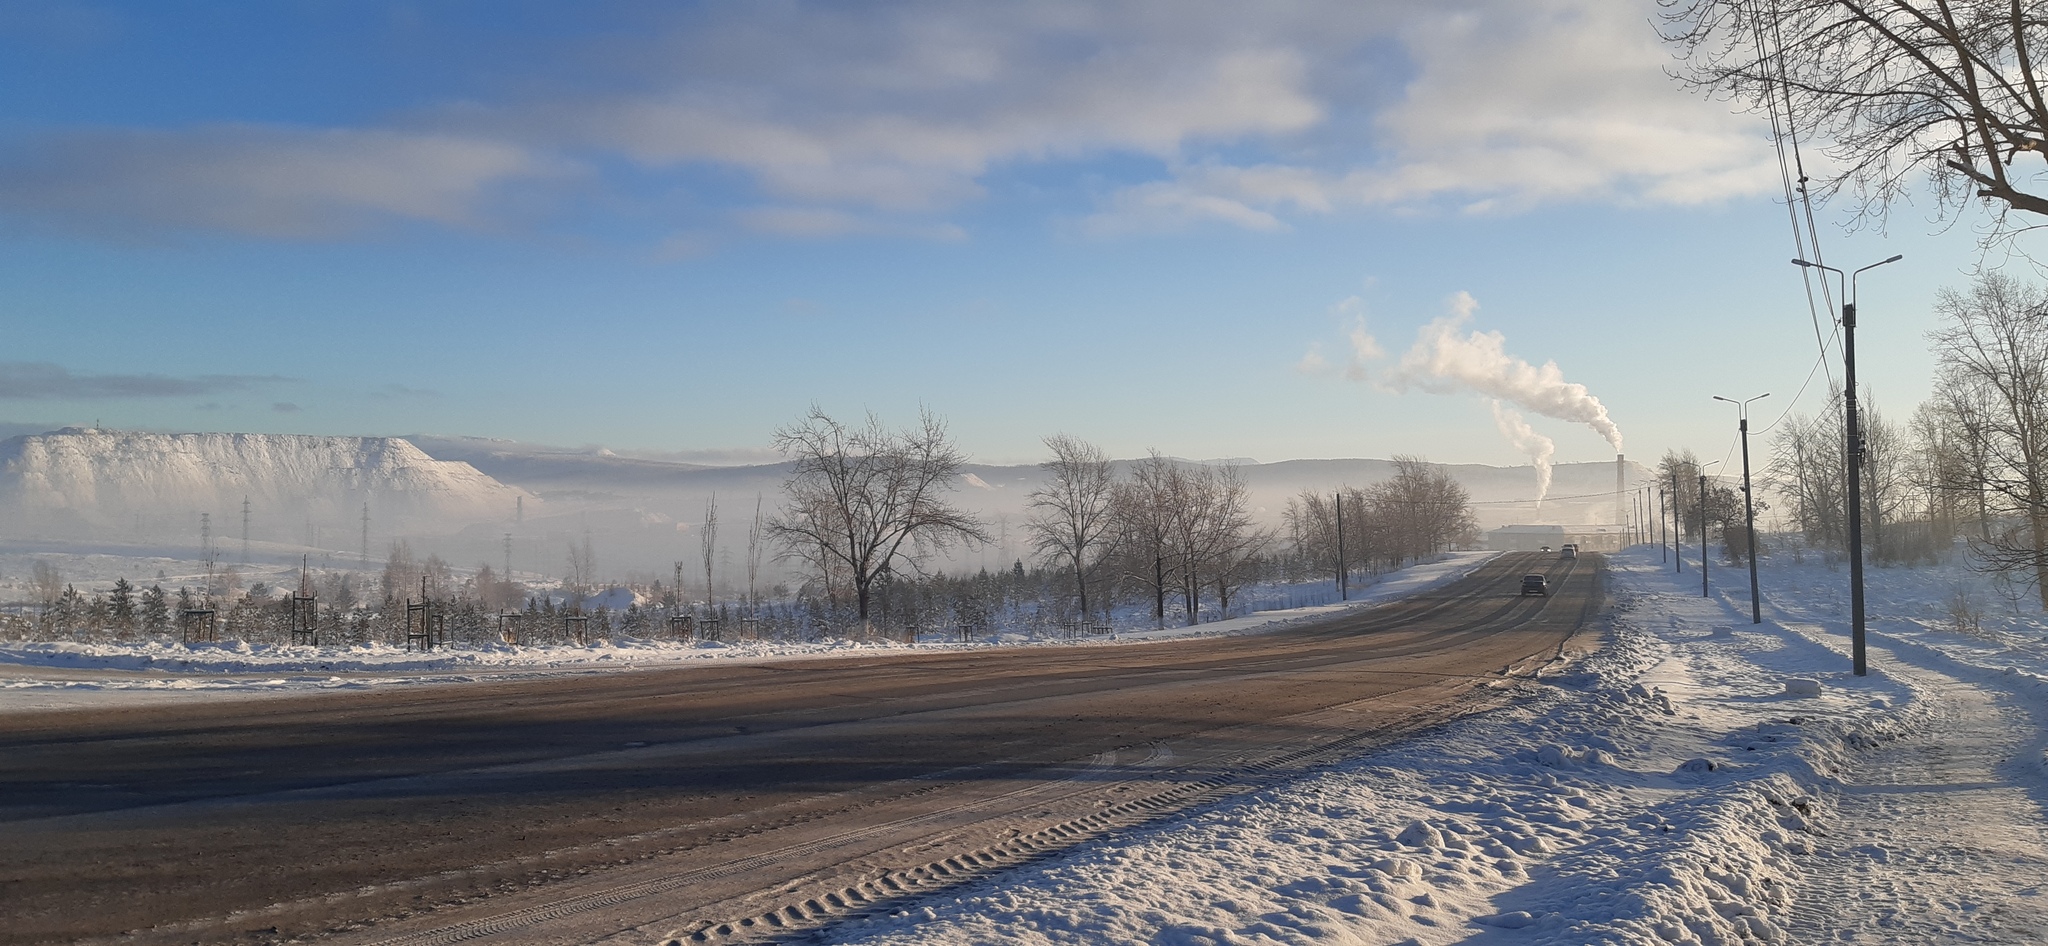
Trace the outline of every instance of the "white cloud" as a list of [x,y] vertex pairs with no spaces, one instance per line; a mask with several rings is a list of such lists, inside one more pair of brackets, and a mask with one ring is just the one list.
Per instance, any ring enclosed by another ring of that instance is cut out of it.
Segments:
[[1379,207],[1441,206],[1472,213],[1513,212],[1563,200],[1690,205],[1766,192],[1777,185],[1776,170],[1756,120],[1677,89],[1664,73],[1672,60],[1647,21],[1653,8],[1606,0],[1484,0],[1455,6],[1435,5],[1407,20],[1392,36],[1411,59],[1415,70],[1395,100],[1374,111],[1339,110],[1335,123],[1353,123],[1371,143],[1347,163],[1332,163],[1308,147],[1253,166],[1197,164],[1176,168],[1169,180],[1149,182],[1114,195],[1091,227],[1098,232],[1172,228],[1189,219],[1156,210],[1212,202],[1238,207],[1235,216],[1211,215],[1214,220],[1259,222],[1251,229],[1274,229],[1259,215],[1314,214]]
[[[341,236],[396,219],[456,227],[495,226],[578,186],[654,186],[685,195],[686,220],[657,220],[668,233],[720,226],[800,238],[875,232],[957,238],[949,213],[982,197],[1010,167],[1054,167],[1071,182],[1067,196],[1101,195],[1083,229],[1100,235],[1215,226],[1282,232],[1294,218],[1395,206],[1506,213],[1553,201],[1690,204],[1767,190],[1776,179],[1754,121],[1677,90],[1662,72],[1669,59],[1648,21],[1657,9],[1646,0],[1475,0],[1423,5],[1327,0],[978,4],[902,0],[850,8],[827,4],[738,4],[661,10],[593,45],[541,51],[516,90],[450,104],[429,101],[378,126],[328,129],[225,123],[156,131],[51,129],[0,158],[0,210],[90,226],[216,229],[272,237]],[[648,202],[609,200],[592,207],[649,206]]]
[[1308,349],[1295,365],[1293,370],[1300,374],[1311,376],[1320,376],[1328,373],[1330,369],[1329,362],[1322,352],[1320,343],[1311,343]]
[[[1385,352],[1367,326],[1365,302],[1360,296],[1350,296],[1330,306],[1329,313],[1336,322],[1342,337],[1346,354],[1342,374],[1346,379],[1361,382],[1371,380],[1371,365],[1385,357]],[[1321,376],[1332,374],[1335,368],[1324,353],[1323,342],[1311,342],[1306,354],[1293,366],[1296,372],[1304,375]]]
[[478,227],[492,224],[491,199],[496,188],[543,180],[558,182],[576,173],[573,165],[505,142],[461,136],[377,130],[324,130],[217,124],[178,131],[92,131],[62,134],[44,142],[42,149],[0,162],[0,210],[50,213],[78,227],[119,229],[133,224],[220,229],[270,237],[303,238],[339,236],[394,219],[424,221],[452,227]]
[[1348,321],[1346,336],[1350,354],[1345,371],[1346,378],[1355,381],[1366,381],[1369,377],[1369,364],[1384,357],[1385,353],[1376,338],[1367,329],[1364,300],[1358,296],[1350,296],[1332,308],[1333,312]]

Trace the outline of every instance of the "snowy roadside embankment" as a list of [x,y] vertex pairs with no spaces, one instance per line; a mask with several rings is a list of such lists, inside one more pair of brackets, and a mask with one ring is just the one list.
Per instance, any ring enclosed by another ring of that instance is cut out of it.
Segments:
[[[683,641],[624,638],[587,647],[564,645],[514,646],[498,644],[421,653],[386,644],[334,648],[164,641],[109,643],[0,643],[0,711],[193,698],[231,698],[321,690],[615,671],[626,668],[865,655],[891,652],[952,650],[992,646],[1102,646],[1123,642],[1265,633],[1385,603],[1462,578],[1498,552],[1463,552],[1380,576],[1345,603],[1264,611],[1196,626],[1119,630],[1112,638],[1052,639],[1003,628],[973,643],[950,642],[935,634],[913,645],[881,639]],[[1152,619],[1135,613],[1118,616],[1123,627]]]
[[1613,557],[1617,618],[1604,647],[1565,673],[1525,682],[1509,707],[1473,717],[1298,780],[1001,876],[896,915],[857,920],[834,930],[834,941],[853,943],[1333,943],[1698,944],[1787,943],[1821,811],[1816,793],[1859,749],[1882,741],[1920,713],[1912,689],[1882,676],[1855,679],[1838,655],[1788,627],[1742,624],[1724,601],[1700,597],[1695,575],[1671,576],[1642,549]]

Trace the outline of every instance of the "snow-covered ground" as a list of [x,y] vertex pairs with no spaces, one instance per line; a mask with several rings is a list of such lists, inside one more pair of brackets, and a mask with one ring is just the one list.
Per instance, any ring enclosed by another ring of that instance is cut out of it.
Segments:
[[[1462,577],[1497,552],[1459,552],[1437,561],[1382,575],[1344,603],[1272,610],[1191,627],[1116,631],[1114,637],[1056,641],[1015,631],[1000,632],[966,645],[944,640],[945,635],[928,634],[914,645],[882,640],[799,642],[748,640],[683,642],[624,638],[600,645],[487,646],[422,653],[388,645],[330,648],[166,641],[115,643],[0,643],[0,712],[87,705],[132,704],[195,699],[241,699],[300,692],[611,671],[635,667],[673,666],[710,661],[757,661],[910,650],[926,651],[991,646],[1099,646],[1142,640],[1263,633],[1353,609],[1369,607]],[[1120,619],[1126,629],[1140,620],[1127,614]]]
[[[1872,675],[1849,674],[1846,574],[1819,562],[1766,564],[1764,624],[1751,625],[1745,573],[1715,565],[1713,595],[1702,597],[1696,559],[1675,575],[1653,547],[1612,556],[1616,619],[1605,643],[1591,658],[1524,684],[1510,705],[1249,795],[1173,818],[921,902],[913,911],[848,921],[831,934],[844,943],[1478,944],[2033,943],[2048,941],[2048,626],[2037,609],[1959,567],[1869,570]],[[81,701],[238,696],[518,674],[595,672],[620,666],[693,660],[774,659],[894,644],[740,644],[501,649],[446,654],[179,646],[165,651],[17,645],[0,652],[0,710]],[[1257,633],[1331,611],[1312,607],[1171,630],[1119,636]],[[1471,555],[1396,575],[1367,593],[1379,601],[1456,577],[1481,560]]]
[[2048,941],[2043,751],[2048,698],[2039,618],[2012,619],[1982,640],[1945,631],[1943,601],[1974,578],[1958,570],[1871,570],[1872,675],[1848,673],[1845,578],[1820,565],[1773,567],[1766,572],[1767,622],[1749,624],[1746,574],[1717,570],[1714,597],[1701,597],[1696,561],[1675,576],[1651,548],[1614,557],[1618,616],[1606,646],[1576,667],[1531,683],[1510,708],[1475,717],[1313,775],[996,878],[898,915],[860,920],[835,932],[846,943],[1479,944],[2030,943]]

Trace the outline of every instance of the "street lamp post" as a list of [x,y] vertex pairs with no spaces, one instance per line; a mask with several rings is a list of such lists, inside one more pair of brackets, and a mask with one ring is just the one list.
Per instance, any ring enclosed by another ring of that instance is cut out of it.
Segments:
[[1702,579],[1702,597],[1710,597],[1709,580],[1709,548],[1707,494],[1707,479],[1706,468],[1722,461],[1714,460],[1699,466],[1699,487],[1697,498],[1699,507],[1702,550],[1702,560],[1700,564]]
[[1660,555],[1668,562],[1670,551],[1668,540],[1669,536],[1666,519],[1668,513],[1666,493],[1660,486],[1657,492],[1658,535],[1657,539],[1660,546]]
[[1745,514],[1753,624],[1760,624],[1760,597],[1756,543],[1754,532],[1754,511],[1748,441],[1747,406],[1750,402],[1770,396],[1767,392],[1751,398],[1739,401],[1719,396],[1712,396],[1716,400],[1737,404],[1739,413],[1739,429],[1742,445],[1743,467],[1743,489],[1745,505]]
[[1671,508],[1672,542],[1674,565],[1674,573],[1683,573],[1681,548],[1682,534],[1681,508],[1677,465],[1674,465],[1671,474]]
[[1860,424],[1856,387],[1854,334],[1856,315],[1856,276],[1864,271],[1901,260],[1900,254],[1844,274],[1840,269],[1798,259],[1791,261],[1796,265],[1835,273],[1839,280],[1847,283],[1841,315],[1844,343],[1845,383],[1845,424],[1852,621],[1852,662],[1855,675],[1867,676],[1865,606],[1861,536],[1860,469],[1864,447]]

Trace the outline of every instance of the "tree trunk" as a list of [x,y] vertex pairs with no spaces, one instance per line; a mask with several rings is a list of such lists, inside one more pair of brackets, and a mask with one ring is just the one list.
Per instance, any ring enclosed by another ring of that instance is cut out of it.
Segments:
[[2043,544],[2048,541],[2048,516],[2042,513],[2038,501],[2029,517],[2031,529],[2037,590],[2043,611],[2048,611],[2048,545]]
[[1089,618],[1090,614],[1086,589],[1085,574],[1078,555],[1074,559],[1080,614],[1084,621]]

